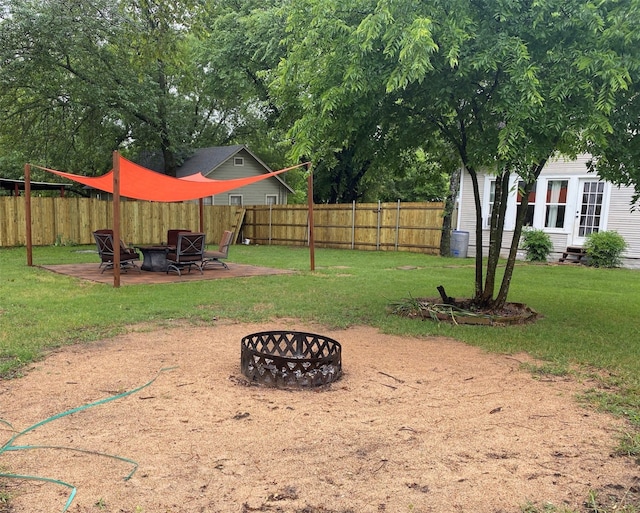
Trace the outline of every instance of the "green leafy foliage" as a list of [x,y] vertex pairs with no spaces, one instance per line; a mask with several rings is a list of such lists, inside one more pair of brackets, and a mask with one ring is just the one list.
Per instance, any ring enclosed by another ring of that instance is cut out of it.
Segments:
[[[280,57],[278,18],[271,2],[243,2],[242,10],[232,1],[212,2],[196,0],[169,2],[154,0],[117,1],[93,0],[32,2],[28,0],[2,2],[4,15],[0,20],[0,155],[0,173],[15,162],[23,164],[27,161],[82,174],[101,174],[110,168],[112,150],[120,149],[133,159],[143,152],[162,153],[167,171],[170,175],[193,148],[239,142],[250,145],[269,164],[284,168],[284,150],[276,122],[279,111],[267,88],[268,70],[275,67]],[[8,169],[9,176],[20,177],[20,168]]]
[[627,247],[626,242],[622,236],[615,231],[604,231],[592,233],[588,236],[585,245],[585,250],[589,259],[589,264],[595,267],[603,267],[608,268],[619,267],[621,264],[621,255]]
[[[278,68],[277,95],[296,104],[299,111],[290,133],[293,156],[311,155],[328,186],[336,183],[360,196],[360,185],[373,182],[381,161],[427,145],[429,141],[442,141],[441,148],[451,151],[476,182],[479,171],[493,173],[507,181],[515,173],[528,185],[535,182],[547,161],[558,153],[570,157],[584,151],[591,140],[605,142],[621,100],[640,97],[629,94],[640,67],[634,23],[640,23],[640,13],[633,0],[617,2],[569,1],[515,2],[489,0],[478,5],[460,0],[422,2],[415,0],[363,0],[339,4],[334,0],[296,0],[287,4],[287,54]],[[475,299],[486,307],[498,307],[507,300],[522,227],[522,217],[516,223],[510,256],[500,282],[498,268],[509,194],[502,194],[494,201],[488,251],[476,251]],[[474,183],[478,240],[482,239],[482,203],[478,183]]]
[[542,230],[536,229],[527,229],[523,231],[521,245],[527,252],[527,260],[531,261],[542,262],[547,261],[548,256],[553,248],[553,245],[550,236]]

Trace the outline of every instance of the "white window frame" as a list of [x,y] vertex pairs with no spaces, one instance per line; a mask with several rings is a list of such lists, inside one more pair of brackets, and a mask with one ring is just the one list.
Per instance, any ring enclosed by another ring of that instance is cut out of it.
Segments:
[[[563,233],[568,231],[569,220],[574,221],[571,215],[572,209],[571,201],[570,201],[573,182],[570,178],[565,176],[566,177],[549,177],[545,179],[542,200],[543,204],[541,220],[542,229],[547,232],[554,233]],[[547,194],[549,190],[549,187],[552,182],[566,182],[566,186],[565,199],[564,203],[556,202],[552,201],[548,203],[547,199]],[[547,211],[550,206],[559,206],[564,205],[564,218],[561,226],[547,226]]]
[[486,176],[484,196],[485,196],[483,203],[487,207],[483,211],[483,228],[488,229],[490,225],[493,203],[492,198],[495,194],[495,188],[496,180],[494,176]]
[[[265,205],[277,205],[278,203],[278,195],[276,194],[266,194],[265,197]],[[269,202],[270,198],[274,199],[272,200],[274,201]]]
[[[243,199],[243,195],[239,194],[229,194],[228,201],[229,199],[229,205],[236,206],[243,206],[244,202]],[[239,198],[239,203],[233,203],[232,199],[234,198]]]
[[[536,213],[538,209],[537,203],[538,197],[538,190],[539,180],[537,180],[535,184],[533,189],[529,193],[529,195],[534,194],[534,201],[528,203],[528,207],[533,209],[531,220],[531,227],[536,227]],[[517,210],[521,202],[518,201],[520,183],[526,183],[523,179],[518,177],[518,179],[516,182],[517,187],[516,192],[516,217],[517,215]],[[529,226],[525,224],[524,226]]]
[[[542,230],[554,237],[554,245],[566,244],[582,245],[583,241],[578,236],[578,224],[580,212],[582,194],[581,181],[602,181],[589,174],[583,173],[576,173],[574,168],[569,166],[567,170],[551,166],[551,169],[545,169],[537,181],[533,215],[533,228]],[[551,181],[566,181],[567,185],[564,220],[563,227],[546,227],[547,203],[547,190]],[[482,227],[484,231],[488,230],[490,221],[490,204],[492,183],[496,180],[495,175],[485,174],[479,180],[483,211]],[[505,232],[514,230],[517,211],[517,192],[518,182],[523,179],[514,174],[510,187],[505,223]],[[600,231],[607,230],[610,215],[611,193],[613,186],[605,180],[601,209],[600,226]],[[561,242],[563,235],[567,237],[566,242]],[[465,184],[469,188],[469,181]],[[457,213],[460,219],[461,213]]]
[[234,157],[234,166],[244,166],[244,158],[242,157]]
[[[511,176],[509,183],[509,192],[507,200],[507,207],[505,215],[505,222],[504,231],[513,231],[515,227],[516,210],[517,186],[519,180],[519,176]],[[491,203],[492,187],[495,192],[495,187],[496,177],[492,175],[485,175],[484,193],[482,202],[483,208],[483,229],[490,229],[492,201]]]

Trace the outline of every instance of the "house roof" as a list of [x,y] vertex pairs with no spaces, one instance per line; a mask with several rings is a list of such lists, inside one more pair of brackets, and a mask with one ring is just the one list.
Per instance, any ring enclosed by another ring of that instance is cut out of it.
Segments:
[[[199,173],[207,177],[223,164],[243,150],[250,154],[264,169],[265,174],[273,171],[244,145],[233,145],[231,146],[221,146],[202,148],[196,150],[194,154],[183,163],[177,170],[176,174],[178,178],[182,178]],[[276,179],[291,192],[295,192],[277,175],[272,178]]]
[[[65,183],[43,182],[38,182],[30,181],[31,190],[57,190],[61,191],[70,188],[72,184]],[[0,178],[0,188],[12,191],[21,190],[25,190],[25,180],[20,180],[4,178]]]
[[243,145],[234,145],[232,146],[221,146],[202,148],[195,150],[194,154],[185,161],[177,170],[177,176],[180,177],[188,176],[199,172],[206,176],[243,149],[247,148]]

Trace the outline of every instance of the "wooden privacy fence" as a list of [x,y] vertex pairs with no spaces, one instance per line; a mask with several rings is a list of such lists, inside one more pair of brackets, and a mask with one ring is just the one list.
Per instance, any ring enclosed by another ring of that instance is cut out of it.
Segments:
[[[438,254],[442,225],[443,203],[366,203],[354,204],[330,204],[314,205],[314,238],[316,246],[351,249],[370,250],[394,250],[411,251]],[[243,229],[243,237],[250,239],[251,243],[285,245],[304,245],[308,243],[308,210],[306,205],[272,205],[268,206],[247,206]]]
[[[112,201],[89,198],[58,198],[32,197],[32,243],[37,246],[60,244],[94,244],[92,232],[102,228],[111,228],[113,224]],[[121,201],[121,237],[129,244],[152,244],[166,241],[167,229],[180,228],[198,231],[200,227],[199,204],[190,202],[178,203],[162,203],[142,201]],[[21,246],[26,244],[26,229],[24,197],[0,197],[0,247]],[[224,230],[234,226],[238,217],[238,207],[230,206],[204,206],[204,228],[208,244],[217,244]]]
[[[380,203],[329,205],[314,205],[314,238],[316,247],[327,247],[370,250],[400,250],[437,254],[439,250],[443,207],[443,203]],[[232,206],[204,205],[204,229],[209,244],[217,244],[225,229],[234,229],[237,236],[257,244],[290,245],[307,245],[309,241],[308,210],[306,205]],[[84,198],[54,198],[32,197],[32,241],[35,246],[59,244],[93,244],[92,231],[112,226],[112,202],[103,200]],[[122,201],[121,206],[121,233],[124,240],[132,244],[152,244],[165,241],[167,230],[173,228],[199,230],[200,220],[198,203],[160,203],[141,201]],[[0,197],[0,248],[26,245],[26,234],[24,197]]]

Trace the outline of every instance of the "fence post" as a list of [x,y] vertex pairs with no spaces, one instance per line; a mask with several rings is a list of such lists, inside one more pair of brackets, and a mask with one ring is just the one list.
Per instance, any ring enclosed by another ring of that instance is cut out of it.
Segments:
[[401,203],[399,199],[397,201],[397,210],[396,221],[395,242],[395,250],[398,251],[399,243],[399,235],[400,217],[400,213]]
[[269,245],[271,245],[272,239],[272,205],[270,202],[269,207],[269,230],[268,237]]
[[376,249],[378,252],[380,248],[381,226],[381,202],[382,201],[378,200],[377,217],[377,232],[376,245]]
[[351,240],[351,249],[353,250],[355,246],[355,223],[356,203],[354,199],[352,202],[352,219]]

